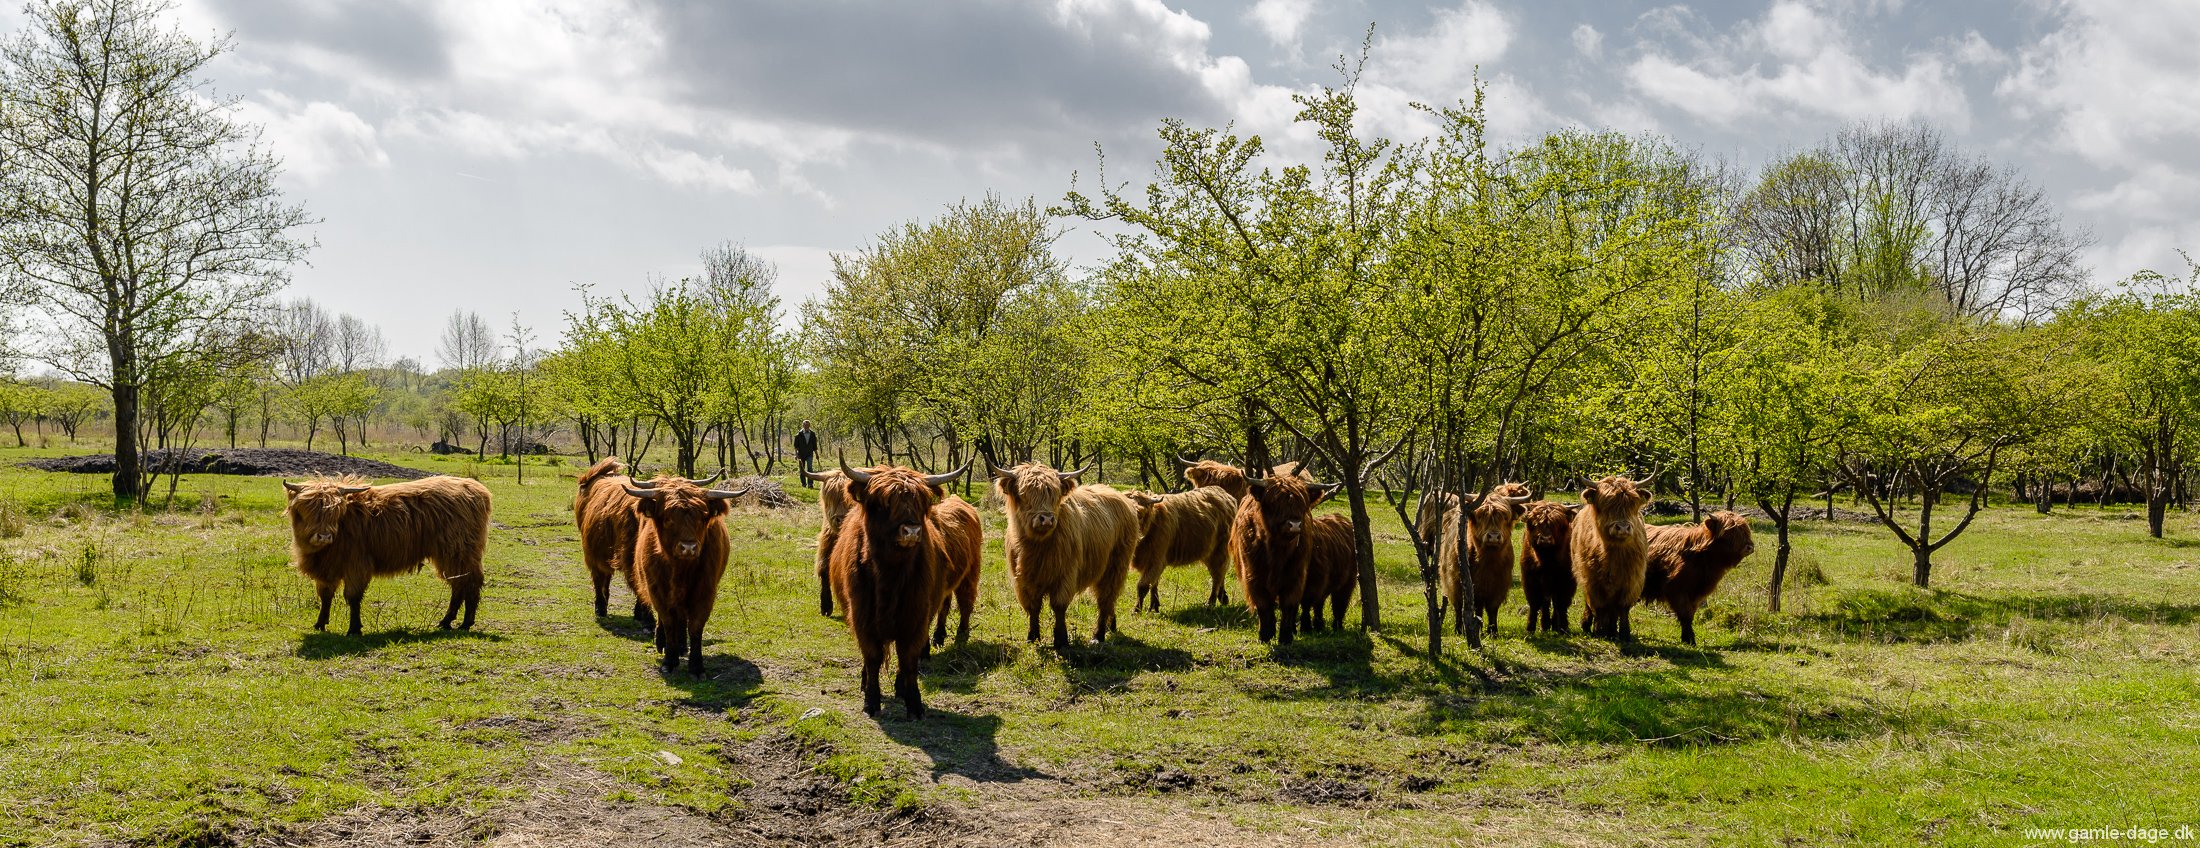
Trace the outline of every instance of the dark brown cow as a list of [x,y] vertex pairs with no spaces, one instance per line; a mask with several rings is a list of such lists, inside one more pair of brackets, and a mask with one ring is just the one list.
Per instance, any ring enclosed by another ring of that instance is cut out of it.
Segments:
[[1695,645],[1693,622],[1698,608],[1714,592],[1724,575],[1755,551],[1751,529],[1747,518],[1726,510],[1708,515],[1702,524],[1649,527],[1646,576],[1642,592],[1643,600],[1663,602],[1673,612],[1681,628],[1684,644]]
[[[1520,484],[1501,484],[1485,497],[1476,498],[1466,517],[1466,564],[1462,571],[1459,543],[1461,514],[1457,508],[1446,514],[1437,539],[1439,572],[1445,603],[1454,615],[1454,631],[1464,636],[1468,627],[1465,603],[1472,601],[1487,633],[1497,633],[1497,613],[1511,590],[1514,561],[1511,529],[1533,496]],[[1473,596],[1466,599],[1464,577],[1472,575]]]
[[1312,547],[1302,602],[1301,629],[1310,632],[1324,630],[1323,608],[1326,603],[1333,613],[1333,627],[1344,628],[1344,615],[1358,582],[1359,572],[1356,557],[1356,541],[1351,523],[1345,516],[1332,513],[1313,516],[1307,530]]
[[1232,526],[1231,549],[1247,604],[1258,620],[1261,641],[1289,645],[1294,641],[1313,545],[1308,532],[1312,507],[1343,484],[1310,485],[1300,476],[1288,475],[1269,478],[1247,477],[1248,495],[1241,499]]
[[896,692],[911,716],[920,718],[926,713],[917,681],[919,659],[929,648],[925,633],[937,613],[944,615],[944,598],[958,587],[965,558],[974,563],[983,544],[974,509],[957,498],[945,495],[943,486],[964,471],[928,476],[904,467],[882,466],[867,471],[848,468],[843,460],[841,469],[850,506],[832,550],[831,575],[863,662],[864,712],[876,716],[882,708],[881,675],[889,649],[896,654]]
[[303,483],[283,482],[293,537],[294,564],[298,571],[315,582],[321,603],[315,630],[326,630],[335,589],[341,584],[350,611],[348,635],[361,635],[360,605],[371,577],[411,572],[427,560],[450,589],[449,607],[439,626],[449,630],[463,607],[464,617],[458,628],[471,628],[484,582],[483,563],[491,511],[491,495],[483,485],[471,479],[438,476],[407,482],[371,487],[362,477],[320,478]]
[[841,520],[850,510],[850,502],[846,494],[847,478],[836,469],[823,472],[802,471],[806,478],[819,484],[819,503],[821,515],[821,528],[818,536],[815,570],[819,585],[819,599],[821,615],[832,616],[834,607],[834,586],[830,573],[831,554]]
[[1238,500],[1219,487],[1208,486],[1176,494],[1159,495],[1143,492],[1126,493],[1139,510],[1140,538],[1132,564],[1140,575],[1133,612],[1146,608],[1149,597],[1152,610],[1160,611],[1159,584],[1167,567],[1198,562],[1204,563],[1210,576],[1209,604],[1227,604],[1228,539]]
[[1584,599],[1583,629],[1604,638],[1632,638],[1629,616],[1632,607],[1641,600],[1647,552],[1647,538],[1641,514],[1651,501],[1647,484],[1609,475],[1581,493],[1583,506],[1574,519],[1570,534],[1572,565]]
[[1522,519],[1525,528],[1521,556],[1521,580],[1528,607],[1527,632],[1568,632],[1571,627],[1568,615],[1577,585],[1572,566],[1571,533],[1575,510],[1566,505],[1548,501],[1540,501],[1529,505]]
[[1079,485],[1078,478],[1085,470],[1065,473],[1033,461],[1008,469],[988,468],[1006,505],[1009,521],[1004,548],[1019,600],[1028,617],[1027,641],[1039,641],[1041,603],[1050,606],[1054,613],[1053,641],[1057,651],[1069,648],[1066,609],[1080,592],[1091,590],[1100,610],[1093,639],[1101,642],[1116,625],[1115,605],[1128,574],[1139,539],[1137,508],[1124,494],[1104,484]]
[[713,490],[681,478],[661,476],[645,483],[620,488],[634,499],[639,519],[633,553],[636,584],[642,600],[658,615],[655,640],[664,670],[674,670],[685,654],[690,674],[703,675],[702,639],[731,550],[723,521],[731,500],[746,495],[746,490]]
[[[579,475],[574,508],[584,562],[590,573],[594,592],[595,613],[599,618],[608,615],[609,585],[613,574],[620,575],[635,597],[632,616],[644,628],[654,628],[654,615],[642,598],[634,577],[633,552],[640,521],[635,499],[624,494],[625,487],[648,488],[652,483],[634,480],[630,471],[620,473],[621,459],[608,456]],[[696,484],[706,486],[723,475],[721,473]]]

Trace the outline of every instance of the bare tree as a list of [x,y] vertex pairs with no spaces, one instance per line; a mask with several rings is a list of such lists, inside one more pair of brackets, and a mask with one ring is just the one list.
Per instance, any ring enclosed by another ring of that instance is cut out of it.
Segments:
[[[275,182],[280,167],[248,126],[233,120],[230,101],[210,97],[200,76],[227,44],[201,44],[164,25],[160,0],[42,0],[29,4],[27,25],[0,45],[0,268],[53,318],[61,336],[45,353],[54,365],[111,390],[116,418],[116,496],[140,496],[139,395],[174,362],[201,358],[203,344],[285,284],[288,266],[311,245],[291,232],[311,222],[302,208],[285,202]],[[94,367],[80,365],[94,352],[104,354]]]
[[437,348],[437,355],[443,367],[463,372],[472,372],[492,366],[501,355],[495,332],[479,314],[468,310],[455,310],[447,320],[445,329]]

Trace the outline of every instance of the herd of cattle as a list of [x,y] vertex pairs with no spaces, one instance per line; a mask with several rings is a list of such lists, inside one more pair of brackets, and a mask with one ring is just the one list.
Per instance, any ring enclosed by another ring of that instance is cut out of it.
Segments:
[[[1316,483],[1294,464],[1252,472],[1211,460],[1179,462],[1190,491],[1167,494],[1120,490],[1036,463],[988,469],[1008,515],[1005,549],[1009,576],[1028,621],[1027,640],[1040,639],[1043,607],[1052,611],[1052,643],[1068,648],[1067,607],[1084,592],[1096,600],[1095,642],[1117,631],[1116,604],[1132,570],[1139,574],[1133,610],[1160,609],[1160,580],[1168,567],[1200,562],[1210,574],[1209,604],[1229,604],[1226,571],[1233,563],[1242,597],[1258,621],[1260,639],[1289,645],[1298,631],[1340,627],[1359,577],[1354,530],[1344,516],[1313,512],[1342,485]],[[1470,603],[1492,633],[1514,578],[1513,524],[1526,526],[1519,566],[1530,631],[1566,631],[1573,595],[1583,595],[1582,627],[1602,637],[1630,638],[1628,614],[1638,602],[1661,601],[1676,615],[1685,643],[1694,644],[1694,614],[1728,571],[1754,551],[1748,520],[1732,512],[1715,512],[1700,524],[1654,527],[1643,521],[1649,490],[1639,482],[1613,475],[1583,489],[1579,505],[1536,500],[1527,487],[1510,483],[1464,501],[1455,495],[1423,498],[1414,532],[1437,552],[1444,604],[1464,631]],[[821,485],[822,526],[815,557],[821,614],[840,608],[863,658],[864,709],[875,716],[882,706],[881,676],[889,649],[896,654],[895,692],[913,717],[925,713],[916,677],[920,658],[946,641],[950,611],[960,615],[955,641],[967,640],[979,586],[984,529],[976,508],[945,488],[969,469],[929,476],[902,466],[849,467],[806,475]],[[722,518],[744,491],[711,488],[717,479],[631,478],[609,457],[580,474],[573,508],[598,617],[607,613],[611,576],[620,575],[635,595],[634,618],[653,629],[663,668],[702,672],[702,638],[731,549]],[[490,492],[473,479],[435,477],[380,487],[345,478],[285,484],[297,569],[316,583],[322,605],[315,628],[325,630],[335,590],[341,585],[350,608],[349,634],[360,634],[360,602],[371,577],[414,570],[429,561],[452,592],[442,627],[471,627],[480,596],[490,511]]]

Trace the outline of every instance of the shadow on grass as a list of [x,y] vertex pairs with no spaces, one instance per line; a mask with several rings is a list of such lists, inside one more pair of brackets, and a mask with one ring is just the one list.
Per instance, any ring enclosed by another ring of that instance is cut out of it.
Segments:
[[1858,698],[1820,690],[1774,692],[1733,684],[1718,673],[1682,668],[1596,673],[1529,674],[1474,693],[1429,692],[1410,726],[1412,732],[1426,734],[1462,732],[1486,735],[1492,732],[1557,743],[1647,744],[1663,747],[1701,747],[1779,738],[1847,739],[1871,737],[1919,724],[1921,717]]
[[1901,587],[1847,592],[1826,610],[1798,616],[1798,621],[1842,638],[1879,643],[1925,643],[1963,641],[1986,635],[2020,617],[2045,621],[2079,623],[2119,619],[2127,622],[2181,626],[2200,621],[2200,604],[2141,601],[2122,596],[2093,594],[2033,594],[1979,595],[1950,591]]
[[294,655],[301,658],[314,660],[375,652],[392,645],[453,640],[500,642],[505,640],[502,635],[474,630],[405,627],[393,630],[369,632],[357,637],[325,632],[310,632],[302,636]]
[[1059,655],[1060,667],[1066,681],[1079,693],[1091,693],[1121,691],[1138,675],[1152,672],[1179,672],[1191,669],[1196,661],[1190,653],[1181,649],[1156,646],[1127,635],[1114,634],[1104,643],[1079,643]]
[[961,693],[975,692],[978,681],[991,671],[1013,660],[1017,649],[1007,642],[974,640],[936,650],[926,662],[923,671],[924,679],[939,690]]
[[1247,608],[1241,602],[1222,605],[1203,604],[1183,607],[1161,613],[1168,619],[1184,626],[1198,628],[1249,628],[1253,626],[1253,619]]
[[1003,721],[998,715],[967,715],[932,707],[923,720],[910,720],[898,709],[898,701],[886,708],[876,720],[881,731],[895,742],[921,750],[930,758],[932,775],[952,774],[983,783],[1010,783],[1049,776],[1042,772],[1009,763],[1000,758],[997,738]]
[[629,640],[648,643],[653,641],[653,632],[643,627],[631,614],[613,614],[595,617],[595,622],[602,631]]
[[[703,654],[704,670],[701,676],[689,673],[685,661],[675,670],[665,670],[658,666],[659,675],[665,683],[687,693],[680,703],[684,707],[714,712],[719,712],[745,705],[763,692],[760,667],[740,656],[711,649],[713,642],[706,640]],[[653,651],[649,656],[653,664],[657,655]]]

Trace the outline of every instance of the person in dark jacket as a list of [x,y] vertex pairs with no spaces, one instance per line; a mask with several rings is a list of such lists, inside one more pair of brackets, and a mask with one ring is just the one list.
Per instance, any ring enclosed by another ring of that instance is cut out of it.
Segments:
[[804,419],[794,439],[794,447],[803,476],[803,485],[814,489],[815,483],[806,475],[814,470],[811,462],[818,451],[818,438],[812,427],[811,421]]

